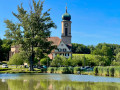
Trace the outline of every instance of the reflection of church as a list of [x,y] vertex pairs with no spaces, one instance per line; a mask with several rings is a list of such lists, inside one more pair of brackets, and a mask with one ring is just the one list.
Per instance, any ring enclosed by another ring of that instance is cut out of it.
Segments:
[[[53,41],[53,45],[56,45],[57,47],[57,49],[53,50],[52,50],[51,54],[48,55],[52,60],[57,54],[65,56],[67,58],[72,57],[72,51],[71,36],[71,20],[70,22],[71,18],[71,15],[67,13],[67,7],[66,9],[66,13],[62,15],[62,32],[61,39],[57,37],[52,37],[48,38],[48,41]],[[11,50],[9,54],[10,57],[14,55],[13,54],[19,53],[19,45],[15,46],[13,46],[12,45]]]
[[71,20],[70,22],[71,18],[71,15],[67,13],[67,7],[66,9],[66,13],[62,15],[62,32],[61,39],[57,37],[52,37],[48,38],[49,41],[53,41],[55,46],[56,44],[58,49],[59,50],[53,50],[51,54],[49,56],[52,60],[57,54],[65,56],[67,58],[72,57],[72,51],[71,36]]

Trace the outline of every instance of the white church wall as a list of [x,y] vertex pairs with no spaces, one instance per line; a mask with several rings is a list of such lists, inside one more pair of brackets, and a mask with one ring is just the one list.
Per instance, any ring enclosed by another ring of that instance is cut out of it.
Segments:
[[[70,51],[67,47],[63,42],[62,40],[61,42],[57,48],[60,50],[58,51],[59,50],[55,50],[55,52],[70,52]],[[63,51],[63,48],[65,50],[66,48],[66,51]]]
[[[72,54],[70,53],[66,53],[66,57],[64,52],[64,55],[62,52],[61,56],[63,56],[67,58],[72,57]],[[57,57],[57,54],[61,55],[58,53],[53,53],[53,57],[54,59],[56,55]],[[69,55],[68,56],[68,54],[69,54]]]

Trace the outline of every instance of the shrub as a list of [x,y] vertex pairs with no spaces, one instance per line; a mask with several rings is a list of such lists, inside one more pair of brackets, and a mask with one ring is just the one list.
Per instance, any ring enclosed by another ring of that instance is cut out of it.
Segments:
[[48,72],[47,71],[47,69],[45,68],[41,68],[41,72],[44,73]]
[[48,73],[54,73],[54,72],[56,68],[54,67],[49,67],[47,70]]
[[80,71],[81,71],[80,67],[74,67],[74,74],[77,74],[79,70]]
[[57,69],[57,73],[59,73],[66,74],[64,73],[68,74],[69,70],[67,67],[60,67]]
[[96,67],[98,66],[94,67],[94,74],[97,75],[98,75],[98,67]]
[[68,67],[68,72],[69,74],[73,74],[74,68],[72,67]]
[[114,76],[116,77],[120,77],[120,67],[118,66],[117,65],[114,69]]
[[[105,76],[109,76],[109,67],[103,67],[103,75]],[[99,71],[98,70],[98,72],[99,72]]]
[[55,57],[52,61],[50,66],[57,67],[58,67],[62,66],[63,60],[64,57],[63,57],[59,55],[55,56]]
[[26,60],[27,62],[27,57],[23,54],[25,53],[17,53],[13,55],[10,59],[8,63],[8,64],[15,65],[23,65]]
[[97,75],[97,74],[107,76],[111,76],[120,77],[120,67],[118,66],[110,66],[104,67],[100,66],[96,67],[98,66],[94,67],[94,74]]
[[109,67],[109,76],[114,76],[114,67]]
[[99,75],[103,75],[103,71],[104,67],[100,66],[98,68],[98,73]]
[[49,66],[50,64],[50,58],[49,57],[45,57],[44,59],[43,57],[40,61],[40,64],[43,65]]

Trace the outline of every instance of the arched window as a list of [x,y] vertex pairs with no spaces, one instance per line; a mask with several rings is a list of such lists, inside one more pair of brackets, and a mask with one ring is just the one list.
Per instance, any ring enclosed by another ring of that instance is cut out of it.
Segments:
[[65,28],[65,36],[67,36],[68,30],[69,29]]
[[66,53],[66,48],[65,51]]

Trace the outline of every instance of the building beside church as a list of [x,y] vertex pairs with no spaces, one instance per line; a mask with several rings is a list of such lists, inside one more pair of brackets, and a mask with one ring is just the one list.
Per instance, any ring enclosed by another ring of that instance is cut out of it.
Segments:
[[[53,50],[52,51],[48,56],[51,58],[49,59],[53,59],[56,55],[60,54],[58,55],[62,55],[66,57],[67,58],[72,57],[72,50],[71,37],[72,37],[71,34],[71,22],[72,24],[71,20],[71,16],[69,13],[68,15],[67,8],[66,6],[66,10],[65,14],[62,15],[62,23],[61,21],[62,25],[62,28],[61,39],[58,37],[52,37],[48,38],[48,41],[52,41],[54,46],[55,44],[57,47],[57,49]],[[9,56],[11,57],[13,54],[18,53],[19,53],[19,46],[12,46],[11,49]]]

